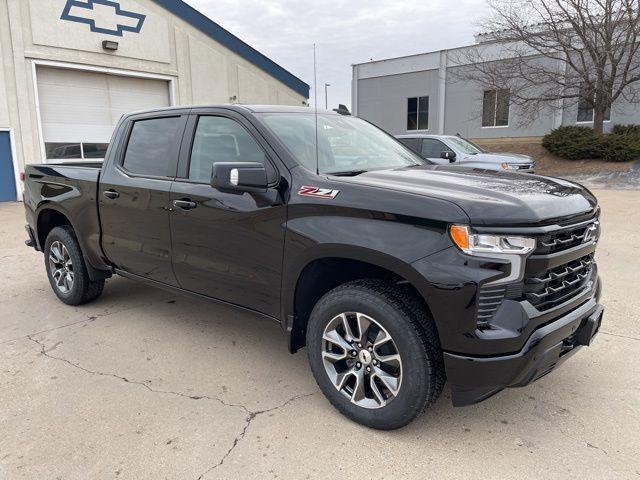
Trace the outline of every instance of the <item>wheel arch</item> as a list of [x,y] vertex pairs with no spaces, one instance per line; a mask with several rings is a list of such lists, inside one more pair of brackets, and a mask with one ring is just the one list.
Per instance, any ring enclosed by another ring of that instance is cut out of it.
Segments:
[[418,302],[422,304],[429,315],[433,316],[422,285],[425,280],[411,265],[387,254],[357,247],[332,245],[321,247],[302,261],[297,263],[297,267],[285,273],[283,285],[290,285],[289,289],[283,289],[283,307],[282,316],[287,333],[290,353],[294,353],[306,344],[306,329],[310,313],[317,302],[327,292],[340,285],[355,280],[369,278],[381,279],[408,289]]
[[39,207],[36,213],[36,240],[37,238],[39,248],[43,251],[47,237],[53,228],[64,226],[69,226],[75,230],[67,212],[60,208],[50,203],[45,203]]
[[69,213],[58,205],[46,202],[40,205],[36,211],[35,216],[35,234],[39,249],[44,253],[46,239],[50,232],[57,227],[70,226],[76,236],[81,251],[83,255],[83,260],[87,269],[90,279],[94,281],[104,279],[111,277],[111,271],[95,268],[91,263],[87,257],[87,247],[84,243],[83,239],[77,234],[78,230],[76,229]]

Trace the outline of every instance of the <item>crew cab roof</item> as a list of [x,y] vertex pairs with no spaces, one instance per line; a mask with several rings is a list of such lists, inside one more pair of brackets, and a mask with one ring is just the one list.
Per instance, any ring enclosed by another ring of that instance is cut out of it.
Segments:
[[460,137],[453,135],[449,135],[427,134],[403,134],[401,135],[395,135],[395,138],[401,139],[404,138],[433,138],[437,139],[450,138],[460,138]]
[[[194,109],[217,108],[230,110],[239,112],[260,113],[315,113],[314,109],[310,107],[302,106],[274,105],[249,105],[227,104],[205,104],[201,105],[164,107],[160,108],[143,110],[129,113],[126,116],[150,113],[163,113],[173,111],[181,111]],[[328,115],[340,115],[333,111],[322,109],[318,109],[319,114]]]

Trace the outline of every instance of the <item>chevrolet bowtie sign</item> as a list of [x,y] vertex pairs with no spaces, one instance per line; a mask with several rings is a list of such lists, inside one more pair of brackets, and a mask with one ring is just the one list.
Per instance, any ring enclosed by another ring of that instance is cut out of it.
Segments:
[[140,32],[143,26],[146,16],[141,14],[122,9],[118,2],[110,0],[67,0],[61,16],[62,20],[80,23],[87,24],[92,32],[112,35],[117,36],[122,36],[125,31],[136,33]]

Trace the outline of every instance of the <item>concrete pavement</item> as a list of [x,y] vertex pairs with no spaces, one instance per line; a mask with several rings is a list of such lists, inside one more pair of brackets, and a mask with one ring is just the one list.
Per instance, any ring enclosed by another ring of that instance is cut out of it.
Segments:
[[599,267],[605,283],[603,302],[607,309],[602,331],[594,345],[579,352],[560,368],[529,387],[506,391],[478,405],[455,410],[450,404],[448,388],[434,407],[407,428],[392,432],[379,432],[356,425],[338,414],[318,391],[307,364],[305,352],[289,356],[280,328],[246,314],[117,278],[108,281],[103,296],[93,304],[77,308],[65,306],[52,294],[44,272],[42,255],[24,247],[22,205],[0,203],[0,479],[85,479],[380,478],[472,478],[527,479],[531,478],[640,479],[640,302],[637,288],[640,278],[640,251],[636,232],[640,219],[640,191],[597,191],[603,210],[603,235],[598,255]]

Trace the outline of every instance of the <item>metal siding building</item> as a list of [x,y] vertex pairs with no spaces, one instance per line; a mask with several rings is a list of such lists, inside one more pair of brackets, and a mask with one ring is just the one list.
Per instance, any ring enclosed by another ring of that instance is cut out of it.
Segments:
[[304,105],[309,97],[309,86],[277,64],[180,0],[0,0],[0,146],[0,200],[20,199],[19,175],[25,164],[64,160],[100,159],[120,116],[126,112],[169,105],[215,103],[252,103]]
[[[458,71],[465,66],[459,59],[464,57],[465,50],[478,47],[472,46],[357,64],[352,66],[352,110],[355,114],[372,122],[393,134],[422,133],[445,134],[460,134],[467,138],[485,139],[509,137],[540,137],[561,125],[591,124],[591,122],[577,122],[577,106],[567,103],[557,110],[548,109],[533,121],[523,126],[520,120],[517,106],[509,105],[507,125],[483,126],[482,118],[483,106],[483,89],[471,82],[462,80]],[[625,104],[621,101],[613,105],[610,120],[605,123],[605,130],[609,130],[613,124],[640,124],[640,108],[636,105]],[[428,96],[428,129],[408,129],[409,99]],[[497,51],[499,43],[488,46],[489,54]]]

